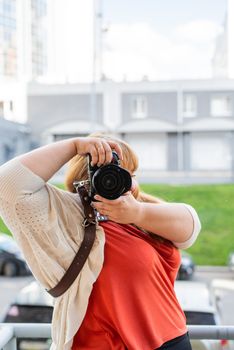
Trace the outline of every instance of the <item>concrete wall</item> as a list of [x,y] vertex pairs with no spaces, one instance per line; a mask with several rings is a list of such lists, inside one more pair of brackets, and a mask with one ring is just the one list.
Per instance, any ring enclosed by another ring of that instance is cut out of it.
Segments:
[[[70,121],[75,121],[79,120],[88,121],[91,119],[90,96],[87,94],[68,94],[64,95],[60,94],[56,94],[54,95],[38,95],[34,96],[30,95],[28,97],[28,123],[31,125],[33,133],[39,135],[48,128],[63,122]],[[99,93],[96,97],[96,121],[102,124],[103,118],[103,97]]]

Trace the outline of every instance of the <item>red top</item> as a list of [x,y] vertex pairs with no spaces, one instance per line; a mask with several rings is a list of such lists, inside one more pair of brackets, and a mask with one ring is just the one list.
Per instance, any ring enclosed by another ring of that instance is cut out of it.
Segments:
[[100,223],[104,230],[106,238],[105,249],[105,261],[101,272],[93,287],[86,315],[79,329],[74,338],[72,350],[152,350],[160,347],[163,343],[187,332],[185,316],[178,302],[173,288],[180,263],[180,253],[172,244],[155,241],[138,229],[131,225],[125,225],[112,222]]

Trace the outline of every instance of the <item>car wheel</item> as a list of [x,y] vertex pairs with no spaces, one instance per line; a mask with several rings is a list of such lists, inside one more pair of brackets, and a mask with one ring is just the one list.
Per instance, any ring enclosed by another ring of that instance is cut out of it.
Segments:
[[7,276],[8,277],[12,277],[17,275],[18,269],[15,263],[14,263],[10,261],[9,261],[5,263],[3,267],[3,275]]

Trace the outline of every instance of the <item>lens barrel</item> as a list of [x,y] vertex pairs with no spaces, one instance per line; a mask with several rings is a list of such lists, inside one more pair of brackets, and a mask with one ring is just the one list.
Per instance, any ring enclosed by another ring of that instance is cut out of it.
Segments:
[[117,165],[113,164],[109,164],[101,167],[93,174],[92,181],[92,185],[95,192],[101,196],[108,199],[116,199],[120,197],[124,193],[130,190],[132,184],[132,180],[129,172]]

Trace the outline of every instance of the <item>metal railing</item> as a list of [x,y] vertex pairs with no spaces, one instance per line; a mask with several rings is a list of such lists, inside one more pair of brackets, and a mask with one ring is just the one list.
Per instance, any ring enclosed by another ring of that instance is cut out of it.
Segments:
[[[0,350],[17,350],[17,339],[28,338],[36,338],[47,339],[51,337],[51,324],[13,324],[0,323]],[[188,326],[189,333],[191,339],[205,339],[209,340],[214,339],[219,339],[234,340],[234,326]]]

